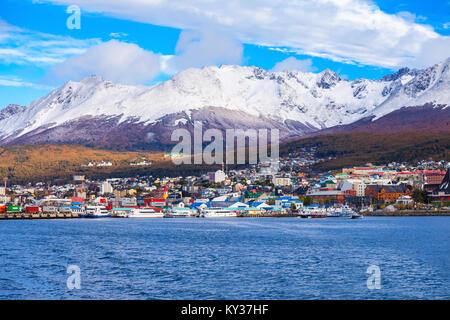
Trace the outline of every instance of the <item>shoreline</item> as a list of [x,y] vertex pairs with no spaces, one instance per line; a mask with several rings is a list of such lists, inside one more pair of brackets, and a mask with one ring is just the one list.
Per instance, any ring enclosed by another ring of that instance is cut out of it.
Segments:
[[[367,217],[450,217],[450,211],[441,212],[437,211],[396,211],[394,212],[370,212],[361,214],[362,216]],[[40,214],[14,214],[0,215],[0,220],[48,220],[63,219],[67,220],[74,219],[81,219],[81,216],[77,215],[70,216],[68,215],[62,215],[48,214],[42,213]],[[284,214],[266,215],[262,214],[248,215],[238,215],[233,218],[295,218],[300,217],[300,215],[290,213]],[[111,218],[115,219],[118,217],[113,217]]]
[[429,217],[436,216],[450,216],[450,211],[436,211],[414,210],[400,210],[402,211],[397,211],[389,212],[385,211],[373,212],[366,212],[362,213],[363,216],[378,217],[414,217],[425,216]]

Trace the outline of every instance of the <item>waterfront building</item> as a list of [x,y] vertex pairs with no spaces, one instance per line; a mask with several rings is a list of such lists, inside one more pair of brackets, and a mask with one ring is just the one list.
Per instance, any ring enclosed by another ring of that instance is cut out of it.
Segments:
[[368,185],[365,191],[365,195],[374,201],[379,202],[392,202],[396,201],[399,197],[408,195],[408,197],[412,195],[411,187],[408,185],[402,183],[397,185]]
[[405,196],[399,196],[401,197],[397,198],[396,203],[400,205],[410,205],[414,204],[414,202],[411,196],[407,195],[403,195]]
[[430,197],[432,201],[450,201],[450,168],[448,168],[446,173],[441,183],[437,189],[430,194]]

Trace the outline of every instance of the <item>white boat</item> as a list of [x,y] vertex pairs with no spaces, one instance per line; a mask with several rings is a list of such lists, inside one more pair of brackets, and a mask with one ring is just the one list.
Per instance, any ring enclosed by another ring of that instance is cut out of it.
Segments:
[[362,215],[358,213],[355,213],[351,215],[350,218],[353,219],[360,219],[364,217]]
[[113,208],[111,211],[111,217],[120,218],[128,218],[130,214],[134,209],[135,208]]
[[355,212],[354,210],[347,205],[342,205],[344,206],[336,207],[332,207],[327,209],[326,211],[327,217],[344,218],[350,218]]
[[171,210],[165,213],[164,217],[167,218],[181,218],[194,217],[196,214],[192,209],[188,208],[172,208]]
[[153,208],[149,207],[140,207],[142,208],[137,208],[131,211],[130,212],[128,216],[130,218],[163,218],[164,215],[163,212],[156,212]]
[[87,206],[85,210],[85,214],[80,217],[87,218],[104,218],[112,216],[104,206]]
[[208,218],[223,217],[237,217],[237,212],[238,211],[225,208],[205,208],[207,209],[202,209],[200,213],[200,217]]
[[301,218],[324,218],[327,216],[326,209],[323,207],[322,207],[315,205],[311,205],[313,206],[304,207],[300,215]]

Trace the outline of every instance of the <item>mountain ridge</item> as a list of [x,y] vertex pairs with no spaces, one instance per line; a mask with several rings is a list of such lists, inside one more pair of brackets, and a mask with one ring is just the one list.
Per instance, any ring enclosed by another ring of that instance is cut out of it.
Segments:
[[[27,107],[9,107],[8,111],[0,110],[0,145],[36,143],[62,143],[71,142],[95,145],[99,141],[121,139],[127,147],[139,144],[139,140],[149,146],[170,144],[169,132],[180,127],[192,130],[193,121],[202,120],[206,128],[224,129],[228,127],[263,129],[278,128],[283,141],[333,127],[352,124],[363,119],[375,120],[401,108],[431,104],[445,110],[450,102],[450,58],[425,70],[412,70],[405,68],[378,80],[358,79],[352,81],[343,79],[336,73],[328,69],[318,73],[294,71],[272,72],[260,68],[228,65],[186,69],[165,82],[149,87],[141,85],[135,86],[115,84],[98,76],[90,76],[78,82],[70,81],[41,98],[34,101]],[[106,133],[114,131],[110,136],[98,131],[98,126],[107,123]],[[129,137],[120,136],[124,127]]]

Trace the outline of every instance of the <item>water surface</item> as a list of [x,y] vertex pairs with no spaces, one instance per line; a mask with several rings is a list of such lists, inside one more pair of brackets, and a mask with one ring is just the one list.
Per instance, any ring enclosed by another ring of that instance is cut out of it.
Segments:
[[[368,217],[362,220],[275,218],[176,219],[76,219],[70,220],[0,221],[0,299],[450,299],[449,277],[450,217]],[[68,290],[66,283],[68,265],[78,265],[81,271],[81,289]],[[369,276],[366,271],[370,265],[377,265],[381,271],[381,290],[368,290],[366,282]]]

